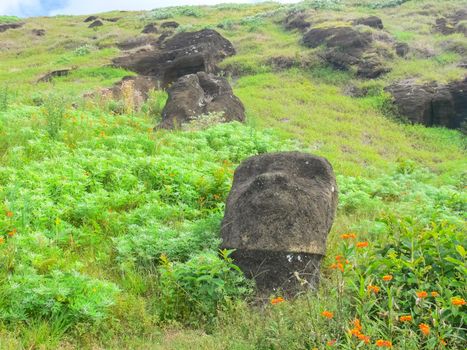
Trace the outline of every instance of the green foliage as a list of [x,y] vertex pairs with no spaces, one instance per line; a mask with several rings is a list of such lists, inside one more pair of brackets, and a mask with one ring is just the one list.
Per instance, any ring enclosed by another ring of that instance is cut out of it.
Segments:
[[44,110],[44,114],[46,119],[46,129],[49,136],[53,139],[58,139],[61,131],[64,120],[66,108],[66,101],[63,97],[56,95],[50,95],[44,102],[43,106]]
[[158,121],[164,107],[168,98],[167,92],[163,90],[153,90],[149,92],[149,96],[147,100],[141,108],[141,111],[150,117],[157,121]]
[[10,102],[11,96],[11,92],[8,86],[5,85],[0,88],[0,112],[5,111],[8,109]]
[[296,5],[293,6],[293,10],[297,11],[308,9],[339,9],[343,3],[343,1],[341,0],[305,0]]
[[178,16],[183,16],[199,18],[204,16],[204,12],[201,8],[193,6],[177,6],[173,7],[169,7],[165,8],[155,9],[149,12],[146,16],[152,19],[157,20],[161,20],[165,19],[174,18]]
[[239,268],[234,265],[228,251],[222,251],[219,256],[213,253],[196,256],[185,263],[172,263],[165,256],[161,257],[162,264],[160,270],[160,300],[160,318],[178,320],[188,324],[213,323],[219,311],[227,307],[230,301],[248,296],[251,291],[250,285],[244,278]]
[[8,16],[0,15],[0,24],[8,23],[12,23],[17,22],[21,19],[15,16]]

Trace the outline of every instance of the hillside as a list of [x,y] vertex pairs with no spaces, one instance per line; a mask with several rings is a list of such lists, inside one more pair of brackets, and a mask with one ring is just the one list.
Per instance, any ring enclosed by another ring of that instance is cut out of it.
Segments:
[[[142,12],[112,12],[96,15],[103,25],[91,28],[86,16],[63,16],[30,18],[0,17],[0,349],[346,349],[390,347],[398,349],[466,349],[466,335],[466,185],[465,124],[458,121],[465,108],[465,94],[442,107],[450,121],[433,119],[436,97],[467,78],[467,19],[458,17],[467,10],[466,0],[311,0],[289,6],[270,2],[251,5],[226,4],[209,7],[175,7]],[[272,304],[257,301],[252,284],[237,271],[227,253],[218,254],[220,225],[235,168],[253,154],[296,149],[327,158],[335,170],[339,192],[339,205],[322,266],[320,289],[280,302],[282,294],[271,295]],[[232,44],[236,53],[219,61],[220,70],[245,108],[246,122],[219,123],[209,115],[181,130],[153,129],[160,123],[168,95],[164,89],[149,90],[147,100],[135,103],[134,90],[122,88],[120,98],[109,98],[104,94],[124,78],[138,73],[115,65],[115,59],[146,51],[166,33],[168,37],[205,29],[215,30]],[[364,44],[352,51],[352,61],[331,46],[336,33],[315,45],[312,33],[326,36],[329,30],[362,38]],[[407,86],[423,95],[398,105],[391,92]],[[371,15],[380,18],[385,28],[374,28],[356,22]],[[417,114],[426,95],[431,111],[429,125]],[[156,24],[156,33],[140,34],[148,24]],[[175,21],[179,27],[163,31],[162,24]],[[44,75],[56,71],[67,71],[50,78]],[[455,119],[455,128],[445,127]]]

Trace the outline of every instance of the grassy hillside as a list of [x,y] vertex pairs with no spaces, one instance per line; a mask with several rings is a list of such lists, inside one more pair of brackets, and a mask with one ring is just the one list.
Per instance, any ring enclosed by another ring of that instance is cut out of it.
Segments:
[[[383,87],[397,80],[408,79],[445,82],[463,78],[467,39],[461,34],[442,35],[431,30],[436,18],[465,7],[465,1],[397,0],[334,1],[317,0],[286,6],[274,3],[204,7],[177,7],[144,12],[113,12],[99,15],[103,18],[122,18],[90,30],[82,15],[24,19],[25,26],[0,33],[0,349],[345,349],[390,347],[397,349],[465,349],[466,343],[466,254],[465,214],[467,210],[465,137],[460,131],[405,124],[395,116]],[[256,302],[252,287],[233,267],[227,252],[218,255],[220,223],[235,167],[250,155],[278,150],[302,150],[328,158],[337,174],[340,196],[337,216],[328,241],[328,253],[324,260],[320,289],[293,300],[267,305]],[[238,53],[221,64],[246,109],[248,124],[231,123],[187,131],[153,131],[167,97],[164,91],[155,91],[140,110],[125,102],[82,98],[134,73],[110,66],[111,59],[122,55],[115,43],[138,35],[147,23],[175,20],[180,23],[179,32],[213,27],[233,43]],[[376,80],[358,80],[354,73],[334,70],[319,59],[319,49],[308,49],[300,44],[301,33],[284,30],[282,20],[292,9],[303,9],[316,23],[324,19],[340,23],[371,14],[381,17],[389,34],[413,48],[407,57],[388,60],[393,71]],[[48,83],[36,83],[39,78],[50,71],[73,67],[71,74]],[[344,94],[349,85],[369,88],[367,97],[355,98]],[[294,61],[291,68],[279,68],[273,62],[279,57]],[[45,37],[33,34],[32,29],[46,29]],[[0,17],[0,24],[19,19]]]

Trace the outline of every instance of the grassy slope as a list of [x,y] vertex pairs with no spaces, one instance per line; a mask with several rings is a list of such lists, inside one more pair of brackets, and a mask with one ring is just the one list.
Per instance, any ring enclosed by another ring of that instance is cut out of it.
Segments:
[[[160,171],[165,174],[171,173],[170,164],[174,163],[179,176],[172,185],[189,182],[197,191],[204,172],[213,178],[227,158],[232,169],[240,160],[263,149],[258,143],[249,144],[258,129],[258,142],[268,144],[267,149],[299,148],[326,156],[334,166],[345,195],[354,176],[360,178],[370,187],[382,187],[386,182],[401,181],[390,176],[405,162],[414,162],[416,168],[429,168],[429,176],[414,176],[401,185],[405,191],[416,191],[417,199],[406,196],[361,204],[361,210],[340,210],[329,241],[329,256],[338,251],[338,234],[350,230],[359,230],[363,237],[383,241],[377,230],[366,222],[381,216],[381,212],[403,212],[418,205],[430,207],[424,196],[442,187],[439,197],[462,189],[465,161],[463,138],[458,131],[403,125],[382,115],[382,95],[356,99],[342,95],[342,87],[354,80],[350,74],[335,72],[315,62],[312,52],[299,46],[299,33],[285,32],[277,22],[281,14],[263,19],[251,19],[255,14],[276,10],[277,4],[215,8],[201,8],[202,17],[180,16],[174,17],[189,30],[230,20],[230,28],[218,30],[233,42],[239,54],[223,63],[227,67],[233,67],[244,74],[234,80],[234,90],[246,106],[250,128],[238,127],[196,135],[181,133],[153,135],[147,132],[155,122],[148,115],[114,117],[98,109],[68,111],[59,142],[49,140],[47,133],[50,123],[43,108],[21,106],[52,91],[73,98],[91,90],[110,85],[129,73],[119,69],[100,68],[120,53],[112,45],[116,40],[136,35],[149,20],[145,13],[108,13],[108,17],[123,16],[122,20],[95,30],[87,29],[82,17],[29,18],[24,28],[0,34],[0,45],[9,49],[0,51],[0,85],[6,85],[17,96],[8,113],[2,115],[0,151],[2,155],[2,195],[5,207],[13,205],[20,212],[33,212],[34,216],[16,223],[39,242],[57,233],[51,245],[28,248],[37,258],[29,263],[43,271],[72,268],[94,278],[112,281],[124,290],[108,323],[88,333],[79,327],[64,338],[59,328],[45,321],[14,329],[7,327],[0,329],[0,348],[14,349],[24,346],[73,347],[77,341],[83,347],[103,346],[111,347],[180,349],[189,348],[300,348],[302,335],[311,329],[324,332],[326,325],[316,316],[323,307],[332,307],[332,301],[326,299],[330,282],[324,280],[322,293],[312,299],[313,307],[305,300],[279,310],[266,310],[264,314],[240,305],[236,311],[221,315],[217,326],[208,335],[202,330],[189,330],[180,326],[161,323],[153,316],[158,294],[153,291],[154,275],[131,268],[123,274],[115,265],[115,241],[131,233],[132,224],[147,229],[157,224],[176,229],[213,215],[218,219],[228,187],[219,188],[218,211],[202,210],[190,196],[173,203],[171,192],[155,192],[148,188],[142,190],[133,185],[135,171],[146,161],[152,164],[163,162],[170,165]],[[415,52],[408,60],[394,60],[394,71],[374,84],[378,86],[400,78],[450,80],[463,74],[456,64],[462,57],[442,50],[444,37],[430,34],[429,25],[437,13],[462,5],[462,1],[436,2],[408,2],[401,8],[378,10],[354,8],[349,11],[317,12],[321,16],[332,16],[339,20],[362,14],[377,14],[382,17],[388,31],[399,39],[435,52],[432,58],[424,58]],[[310,67],[277,72],[267,65],[268,58],[278,56],[300,57],[312,61]],[[48,71],[77,65],[76,72],[51,84],[34,84],[38,77]],[[47,202],[52,190],[64,178],[69,180],[67,192],[77,186],[72,198],[57,196],[55,205],[34,204],[34,198]],[[99,184],[92,197],[78,186],[86,181],[81,172],[91,172]],[[45,28],[48,34],[42,38],[33,37],[29,30],[34,28]],[[70,220],[58,229],[60,217],[77,218],[85,221],[78,225]],[[413,17],[422,7],[427,8],[434,15]],[[274,128],[273,141],[261,131]],[[5,256],[14,261],[15,250],[13,245]],[[465,39],[453,34],[449,39],[465,44]],[[185,155],[187,147],[198,161],[190,167],[193,157]],[[226,131],[238,135],[237,140],[225,137]],[[231,176],[226,172],[221,179],[228,185]],[[212,147],[212,138],[219,140],[221,147]],[[138,175],[136,181],[145,184],[145,178]],[[54,174],[50,177],[34,176],[42,173]],[[85,54],[75,50],[87,46]],[[129,181],[122,192],[122,181]],[[307,311],[299,314],[294,308]],[[158,330],[162,325],[170,330]],[[420,183],[421,190],[412,183]]]

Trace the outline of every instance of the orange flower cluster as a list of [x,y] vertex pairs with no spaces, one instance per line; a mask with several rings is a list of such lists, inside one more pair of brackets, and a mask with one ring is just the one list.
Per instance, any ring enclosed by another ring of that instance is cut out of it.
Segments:
[[344,272],[344,269],[346,264],[350,264],[349,260],[345,259],[344,261],[344,257],[340,255],[338,255],[335,257],[336,263],[334,263],[329,267],[332,269],[337,269],[341,271],[342,272]]
[[461,298],[457,297],[455,297],[451,299],[451,304],[455,306],[463,306],[467,304],[465,300]]
[[394,278],[393,277],[392,275],[386,275],[381,278],[385,281],[390,281]]
[[391,341],[379,339],[380,340],[377,340],[375,344],[377,347],[381,347],[392,348],[392,343]]
[[15,227],[12,231],[8,232],[8,236],[11,237],[12,237],[17,233],[17,229]]
[[419,328],[424,335],[427,336],[430,334],[430,326],[424,323],[421,323],[419,326]]
[[332,319],[334,315],[332,312],[326,310],[322,312],[321,315],[326,318],[328,319]]
[[11,218],[11,216],[12,218],[14,214],[12,213],[14,212],[8,211],[6,212],[6,216]]
[[439,293],[435,291],[433,291],[430,293],[432,297],[438,297],[439,295]]
[[369,242],[367,241],[361,241],[363,242],[358,242],[356,245],[357,248],[364,248],[369,246]]
[[348,234],[343,234],[339,237],[342,237],[340,238],[345,240],[352,239],[356,239],[357,235],[354,233],[346,233]]
[[274,298],[271,300],[271,304],[274,305],[281,303],[285,301],[283,297],[276,297],[278,298]]
[[417,297],[420,299],[426,298],[428,295],[429,294],[425,291],[418,291],[420,292],[416,292]]
[[362,333],[362,327],[359,319],[355,319],[353,322],[353,326],[354,326],[349,332],[351,336],[355,337],[360,340],[364,342],[365,344],[369,344],[371,339],[369,337]]
[[0,238],[0,245],[4,244],[5,240],[1,235]]
[[402,322],[408,322],[412,321],[412,316],[410,315],[402,315],[404,316],[400,316],[399,320]]
[[328,346],[332,346],[336,344],[336,340],[330,340],[328,341],[327,341],[326,345]]
[[374,292],[372,293],[377,294],[380,290],[381,289],[377,286],[373,285],[369,285],[367,288],[368,293],[369,292]]

